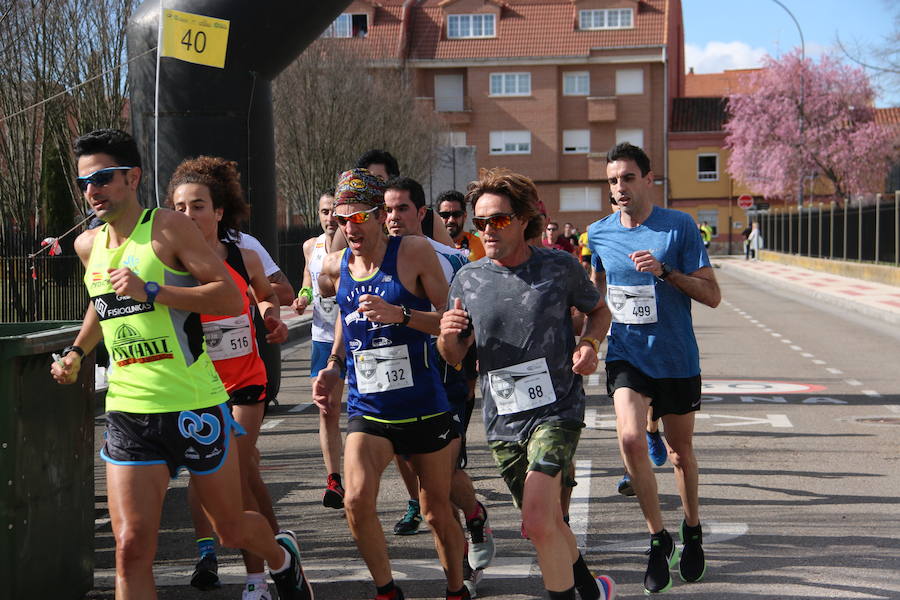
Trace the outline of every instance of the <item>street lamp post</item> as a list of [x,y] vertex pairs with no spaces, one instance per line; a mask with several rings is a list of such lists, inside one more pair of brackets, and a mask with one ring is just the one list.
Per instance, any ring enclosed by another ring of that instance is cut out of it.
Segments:
[[[800,99],[798,112],[799,130],[801,153],[801,167],[803,163],[802,158],[803,132],[804,127],[803,112],[805,89],[804,73],[805,65],[805,43],[803,33],[798,21],[792,12],[779,0],[772,0],[788,13],[797,28],[800,37],[801,49]],[[802,231],[803,182],[804,178],[802,171],[801,173],[798,186],[798,238],[801,239],[800,235]],[[798,241],[798,251],[800,250]]]

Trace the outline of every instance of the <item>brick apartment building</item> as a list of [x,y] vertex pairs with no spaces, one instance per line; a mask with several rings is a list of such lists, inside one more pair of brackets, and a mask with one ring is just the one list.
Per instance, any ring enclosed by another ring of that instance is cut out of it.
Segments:
[[664,206],[668,195],[667,152],[671,99],[682,95],[684,82],[683,31],[681,0],[355,0],[325,35],[341,39],[377,65],[405,64],[412,72],[414,89],[422,104],[442,115],[448,126],[448,144],[475,146],[477,167],[503,166],[533,177],[549,213],[558,221],[571,221],[581,230],[609,208],[606,198],[605,152],[618,141],[628,141],[645,147],[651,159],[657,181],[655,201]]

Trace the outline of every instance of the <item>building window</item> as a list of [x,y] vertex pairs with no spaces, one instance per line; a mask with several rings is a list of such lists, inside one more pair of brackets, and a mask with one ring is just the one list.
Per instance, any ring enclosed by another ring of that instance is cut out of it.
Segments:
[[643,139],[643,129],[616,129],[616,145],[624,142],[628,142],[635,146],[643,148],[644,144]]
[[590,130],[563,130],[563,154],[587,154],[590,150]]
[[617,29],[633,28],[633,9],[629,8],[623,9],[603,9],[579,10],[579,29],[584,30]]
[[451,39],[468,38],[483,38],[495,36],[495,14],[459,14],[457,15],[448,15],[447,37]]
[[590,94],[590,77],[588,72],[567,72],[563,74],[563,94],[573,96],[586,96]]
[[644,74],[642,69],[625,69],[616,71],[616,95],[631,95],[644,93]]
[[492,73],[490,76],[490,96],[531,96],[531,74],[527,72],[523,73]]
[[712,236],[715,237],[718,235],[718,210],[713,209],[711,210],[697,210],[697,220],[698,224],[702,224],[705,220],[712,229]]
[[466,146],[466,138],[467,140],[466,132],[462,131],[449,131],[447,132],[441,132],[438,137],[440,147],[441,146],[449,146],[453,147],[460,146]]
[[602,191],[600,187],[564,187],[560,189],[560,212],[570,212],[583,211],[598,212],[602,210]]
[[490,154],[531,154],[531,136],[530,131],[494,131],[490,132]]
[[366,37],[368,33],[368,16],[365,14],[355,14],[345,13],[338,16],[334,22],[324,31],[321,37],[349,38],[352,37]]
[[718,154],[697,154],[697,179],[701,181],[718,181],[719,177],[718,170]]

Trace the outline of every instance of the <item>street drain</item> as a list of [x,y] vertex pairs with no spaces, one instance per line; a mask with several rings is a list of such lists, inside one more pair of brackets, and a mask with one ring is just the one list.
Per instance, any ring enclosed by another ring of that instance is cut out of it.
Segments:
[[900,417],[861,417],[854,419],[857,422],[865,424],[875,424],[896,425],[900,425]]

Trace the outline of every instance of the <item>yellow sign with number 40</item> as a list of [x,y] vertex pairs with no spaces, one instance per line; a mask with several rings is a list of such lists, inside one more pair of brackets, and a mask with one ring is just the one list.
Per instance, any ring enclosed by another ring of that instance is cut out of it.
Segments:
[[163,18],[163,45],[161,55],[197,64],[220,68],[224,68],[226,56],[230,21],[173,10],[165,10]]

